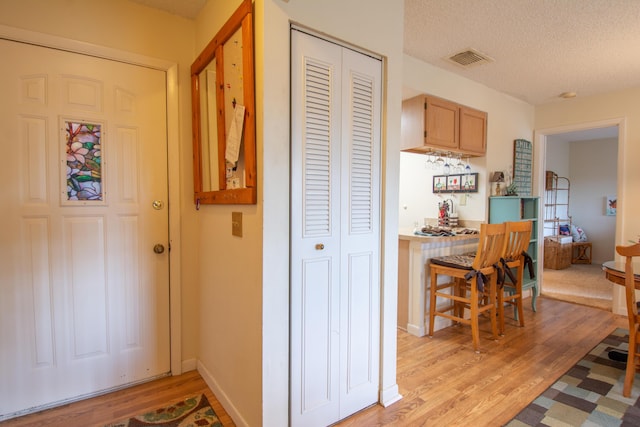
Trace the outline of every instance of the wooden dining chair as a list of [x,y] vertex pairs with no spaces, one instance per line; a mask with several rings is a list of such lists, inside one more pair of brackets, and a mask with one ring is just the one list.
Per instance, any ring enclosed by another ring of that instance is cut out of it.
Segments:
[[[429,337],[433,336],[434,330],[435,316],[445,317],[459,323],[470,325],[474,351],[479,352],[479,318],[480,314],[487,312],[491,322],[493,338],[497,340],[496,302],[497,268],[504,245],[505,231],[505,223],[501,224],[481,224],[479,236],[479,242],[475,254],[455,255],[431,258],[429,265],[431,282],[430,286]],[[439,276],[447,276],[451,278],[445,283],[438,283]],[[465,317],[465,309],[470,309],[470,318]],[[446,306],[438,305],[438,301],[444,299]]]
[[503,278],[503,282],[498,284],[497,295],[497,300],[499,331],[501,335],[504,334],[505,326],[505,304],[511,305],[515,308],[514,313],[518,313],[515,317],[519,322],[520,327],[524,327],[523,292],[523,285],[525,261],[525,255],[529,245],[532,228],[532,221],[516,221],[514,222],[506,222],[504,247],[501,255],[500,265],[504,273]]
[[638,313],[638,308],[636,300],[636,293],[633,262],[633,257],[640,257],[640,243],[629,246],[616,246],[616,252],[625,258],[625,289],[626,303],[629,326],[629,345],[623,391],[623,396],[628,397],[630,396],[635,374],[640,368],[640,317]]

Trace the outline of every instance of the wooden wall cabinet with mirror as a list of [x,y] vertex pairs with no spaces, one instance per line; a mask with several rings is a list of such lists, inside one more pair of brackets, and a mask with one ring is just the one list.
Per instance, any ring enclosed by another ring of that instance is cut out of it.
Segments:
[[251,0],[244,0],[238,8],[191,65],[192,119],[194,171],[194,200],[195,204],[255,204],[257,199],[254,69],[252,6]]

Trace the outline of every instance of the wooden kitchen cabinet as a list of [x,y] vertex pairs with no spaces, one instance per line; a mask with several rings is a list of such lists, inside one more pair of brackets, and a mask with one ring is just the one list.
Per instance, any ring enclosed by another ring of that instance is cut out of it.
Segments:
[[486,152],[487,118],[487,113],[464,106],[460,107],[459,147],[460,151],[464,153],[483,156]]
[[483,156],[486,151],[487,113],[446,100],[428,95],[420,95],[403,101],[402,112],[401,141],[401,151],[424,153],[431,150],[456,153],[472,156]]

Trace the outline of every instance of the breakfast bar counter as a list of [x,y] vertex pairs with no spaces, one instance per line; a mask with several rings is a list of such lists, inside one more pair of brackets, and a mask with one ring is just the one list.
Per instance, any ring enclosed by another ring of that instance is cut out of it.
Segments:
[[[424,336],[428,333],[426,319],[428,312],[428,291],[430,284],[429,262],[431,258],[440,256],[455,255],[471,252],[476,250],[479,234],[466,234],[451,236],[419,236],[410,231],[404,232],[400,231],[399,236],[398,289],[398,327],[415,336]],[[452,321],[437,316],[434,328],[438,330],[451,325]]]

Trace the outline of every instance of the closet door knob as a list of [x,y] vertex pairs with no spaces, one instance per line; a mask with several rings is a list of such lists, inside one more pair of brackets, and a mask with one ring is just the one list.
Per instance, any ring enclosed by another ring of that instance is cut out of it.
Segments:
[[315,249],[318,250],[322,250],[324,249],[324,245],[323,243],[319,243],[315,245]]

